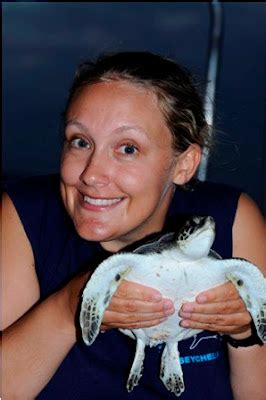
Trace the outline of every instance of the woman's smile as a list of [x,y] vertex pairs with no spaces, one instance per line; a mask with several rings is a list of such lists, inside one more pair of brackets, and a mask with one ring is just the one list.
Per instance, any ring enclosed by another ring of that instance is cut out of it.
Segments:
[[98,211],[102,211],[109,210],[123,201],[125,197],[107,198],[101,197],[103,198],[98,198],[84,195],[83,197],[82,195],[82,200],[81,205],[87,209],[87,210]]

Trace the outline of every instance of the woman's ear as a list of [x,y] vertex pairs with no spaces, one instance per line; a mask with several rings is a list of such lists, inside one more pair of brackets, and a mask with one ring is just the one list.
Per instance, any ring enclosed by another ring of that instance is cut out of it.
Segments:
[[200,162],[201,158],[202,151],[199,145],[195,144],[191,144],[187,149],[187,150],[182,153],[178,156],[175,168],[174,175],[173,183],[179,185],[183,185],[189,181],[195,174]]

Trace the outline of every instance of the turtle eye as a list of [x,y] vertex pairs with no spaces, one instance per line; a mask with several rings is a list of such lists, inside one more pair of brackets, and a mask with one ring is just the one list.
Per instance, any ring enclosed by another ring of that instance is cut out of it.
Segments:
[[244,283],[242,279],[238,279],[240,280],[237,280],[237,285],[241,287],[242,285],[243,287]]

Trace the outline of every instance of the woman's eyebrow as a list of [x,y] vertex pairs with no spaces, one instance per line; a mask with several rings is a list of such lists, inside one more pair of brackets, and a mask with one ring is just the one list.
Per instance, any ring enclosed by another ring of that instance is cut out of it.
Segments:
[[123,125],[121,126],[116,129],[115,128],[115,133],[123,133],[124,131],[133,130],[134,130],[140,133],[145,135],[146,136],[147,136],[147,132],[141,127],[137,125]]
[[[130,131],[136,131],[142,135],[148,136],[147,132],[141,127],[137,125],[121,125],[112,132],[115,134],[121,134],[124,132],[132,130]],[[69,119],[71,120],[66,121],[65,125],[65,129],[70,126],[79,127],[77,128],[81,129],[84,133],[89,134],[89,131],[87,127],[77,120],[73,119]]]
[[65,126],[66,129],[69,126],[75,126],[79,128],[85,132],[87,133],[88,131],[88,129],[80,122],[74,119],[72,120],[70,120],[66,121]]

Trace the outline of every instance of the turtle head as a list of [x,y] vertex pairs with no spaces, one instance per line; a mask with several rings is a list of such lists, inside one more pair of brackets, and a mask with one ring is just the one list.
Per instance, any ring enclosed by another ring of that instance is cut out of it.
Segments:
[[210,250],[214,240],[215,236],[215,223],[213,218],[209,216],[194,216],[188,220],[184,226],[180,231],[177,238],[177,243],[181,251],[187,256],[191,259],[197,259],[208,256]]

